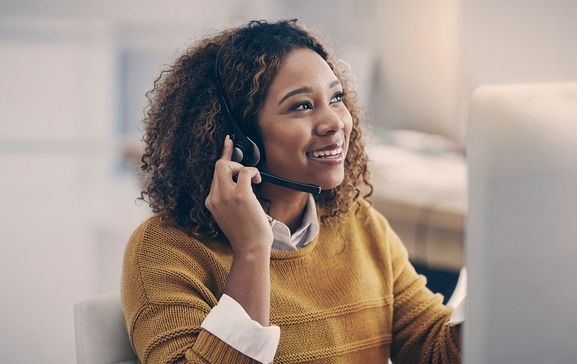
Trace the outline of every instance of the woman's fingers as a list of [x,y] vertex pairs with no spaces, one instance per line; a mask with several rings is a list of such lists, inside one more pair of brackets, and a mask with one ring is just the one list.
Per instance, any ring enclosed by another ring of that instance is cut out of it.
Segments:
[[221,181],[226,185],[232,183],[232,179],[238,172],[238,170],[243,166],[235,162],[231,161],[233,145],[232,141],[229,135],[226,135],[224,142],[223,151],[221,157],[216,161],[215,166],[212,183],[211,184],[211,190],[213,191],[217,189]]
[[213,180],[213,187],[215,182],[237,183],[244,187],[250,187],[252,183],[260,183],[262,180],[258,169],[251,167],[246,167],[239,163],[231,160],[233,148],[233,142],[228,134],[225,138],[223,152],[221,158],[216,162]]
[[242,167],[239,171],[237,177],[237,184],[241,186],[251,186],[252,183],[257,183],[257,184],[261,182],[261,178],[260,173],[257,168],[253,167]]
[[233,149],[233,144],[231,139],[229,135],[226,135],[224,142],[223,152],[221,158],[222,159],[227,161],[231,161]]
[[211,188],[204,204],[211,213],[237,253],[252,251],[256,249],[269,249],[272,242],[272,232],[264,211],[252,189],[252,183],[260,183],[262,179],[257,168],[253,167],[246,167],[239,163],[231,160],[233,144],[228,136],[225,140],[222,156],[216,162]]

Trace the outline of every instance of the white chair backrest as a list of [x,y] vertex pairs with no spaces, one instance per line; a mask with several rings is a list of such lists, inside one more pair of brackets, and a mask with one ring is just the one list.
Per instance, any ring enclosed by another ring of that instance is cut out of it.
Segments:
[[78,303],[74,307],[74,317],[77,363],[82,364],[121,364],[136,363],[136,357],[131,347],[124,322],[124,316],[119,294],[114,292],[93,297]]

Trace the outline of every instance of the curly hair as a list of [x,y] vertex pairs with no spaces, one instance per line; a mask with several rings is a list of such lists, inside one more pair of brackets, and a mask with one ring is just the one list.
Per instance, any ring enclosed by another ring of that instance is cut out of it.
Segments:
[[[243,26],[223,31],[213,36],[199,41],[188,49],[167,69],[161,72],[147,96],[149,101],[143,122],[145,147],[141,168],[148,182],[140,198],[148,203],[153,211],[181,229],[199,237],[214,237],[222,233],[204,203],[210,189],[215,164],[222,154],[222,140],[231,132],[222,110],[218,92],[226,94],[231,112],[243,128],[257,133],[257,115],[264,102],[268,90],[286,55],[295,49],[308,48],[320,55],[328,64],[341,82],[345,96],[344,101],[353,118],[349,149],[345,162],[345,178],[338,187],[323,191],[315,197],[322,221],[327,222],[348,210],[364,190],[367,197],[373,190],[369,181],[368,160],[362,139],[356,93],[349,86],[346,67],[338,63],[312,33],[292,20],[282,20],[277,22],[253,21]],[[215,67],[219,67],[222,82],[217,85]],[[216,66],[215,59],[223,46],[225,48]]]

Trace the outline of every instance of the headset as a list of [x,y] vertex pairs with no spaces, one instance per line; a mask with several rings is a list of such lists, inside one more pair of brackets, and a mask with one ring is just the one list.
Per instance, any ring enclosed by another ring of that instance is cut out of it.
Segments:
[[[256,142],[246,135],[241,129],[240,125],[234,117],[229,107],[222,84],[219,69],[219,62],[225,46],[221,46],[216,55],[215,59],[214,68],[217,92],[219,96],[221,107],[231,130],[231,138],[233,142],[233,149],[232,160],[240,163],[245,166],[257,166],[264,162],[264,156]],[[264,181],[294,190],[316,194],[321,193],[321,187],[317,185],[299,182],[290,180],[264,172],[259,169],[260,175]],[[258,135],[253,138],[258,138]]]

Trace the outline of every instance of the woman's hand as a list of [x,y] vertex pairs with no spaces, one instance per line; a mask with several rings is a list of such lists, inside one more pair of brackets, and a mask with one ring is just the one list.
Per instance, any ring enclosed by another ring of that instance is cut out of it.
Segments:
[[228,135],[225,139],[222,157],[216,163],[210,191],[205,201],[205,205],[212,214],[219,226],[227,237],[232,247],[234,255],[260,253],[270,253],[273,240],[272,230],[262,206],[256,197],[252,189],[252,183],[260,183],[262,179],[257,168],[244,166],[231,160],[233,148],[232,141]]
[[231,138],[227,135],[222,156],[216,163],[210,192],[206,199],[205,204],[230,242],[234,256],[224,292],[238,302],[245,310],[252,319],[257,321],[264,326],[269,326],[270,306],[270,255],[273,239],[273,233],[265,213],[254,193],[251,183],[261,183],[261,177],[258,170],[253,167],[246,167],[237,162],[231,161],[233,147]]

